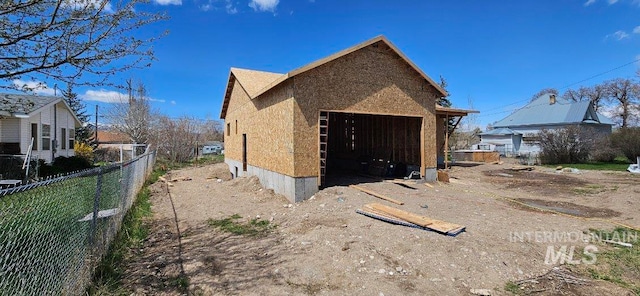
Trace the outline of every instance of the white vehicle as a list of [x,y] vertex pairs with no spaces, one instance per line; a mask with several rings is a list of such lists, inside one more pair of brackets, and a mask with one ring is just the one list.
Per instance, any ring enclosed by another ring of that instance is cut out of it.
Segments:
[[203,146],[202,154],[204,155],[209,154],[221,154],[222,152],[222,147],[220,146]]

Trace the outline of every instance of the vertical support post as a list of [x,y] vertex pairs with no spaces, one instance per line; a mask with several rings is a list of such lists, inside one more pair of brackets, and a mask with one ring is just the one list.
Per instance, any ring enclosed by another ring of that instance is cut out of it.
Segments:
[[101,196],[102,178],[103,180],[102,166],[98,170],[96,189],[94,198],[93,215],[91,223],[90,243],[92,246],[95,244],[95,240],[97,229],[97,224],[99,205]]
[[444,163],[445,167],[444,165],[445,170],[448,169],[448,157],[449,151],[448,147],[449,131],[449,124],[448,126],[449,120],[449,116],[447,113],[445,123],[445,138]]

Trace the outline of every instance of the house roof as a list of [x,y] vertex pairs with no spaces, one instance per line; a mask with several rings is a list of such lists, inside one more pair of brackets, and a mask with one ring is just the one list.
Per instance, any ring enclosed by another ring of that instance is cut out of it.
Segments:
[[98,130],[97,134],[98,136],[98,143],[109,144],[128,144],[133,143],[133,142],[130,137],[125,134],[119,132],[113,131],[106,131]]
[[81,122],[74,113],[66,102],[62,97],[50,96],[25,95],[23,94],[8,94],[4,93],[0,95],[0,116],[16,117],[23,115],[31,116],[46,107],[61,102],[68,108],[73,117],[80,126]]
[[522,133],[512,130],[508,128],[496,128],[498,129],[493,129],[482,133],[479,135],[521,135]]
[[276,86],[291,78],[337,59],[361,49],[379,42],[384,43],[423,78],[439,92],[442,96],[446,96],[447,92],[428,76],[410,60],[394,45],[385,37],[381,35],[364,42],[308,64],[284,74],[234,68],[231,68],[227,85],[220,118],[225,118],[229,100],[234,81],[237,80],[247,92],[252,100]]
[[494,124],[495,128],[506,127],[510,127],[508,128],[527,126],[572,124],[583,123],[588,123],[613,124],[610,120],[604,116],[594,111],[592,103],[588,101],[571,102],[557,97],[554,104],[550,104],[551,94],[545,94],[532,101],[525,106],[517,110],[508,116]]

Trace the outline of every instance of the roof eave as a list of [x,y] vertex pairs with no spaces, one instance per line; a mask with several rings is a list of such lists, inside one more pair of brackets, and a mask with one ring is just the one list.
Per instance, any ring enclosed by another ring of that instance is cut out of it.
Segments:
[[265,87],[253,96],[251,99],[255,99],[266,92],[270,89],[282,83],[288,79],[325,64],[346,55],[381,41],[387,45],[418,73],[432,86],[440,93],[441,97],[446,97],[449,93],[445,90],[418,67],[392,43],[382,35],[380,35],[364,42],[338,52],[321,59],[317,60],[306,65],[291,71],[285,74]]
[[226,117],[226,113],[228,106],[230,98],[231,92],[231,88],[233,85],[233,81],[231,80],[235,80],[235,76],[234,76],[232,71],[230,69],[227,85],[225,89],[225,93],[223,101],[223,106],[222,106],[220,115],[220,119],[225,119]]

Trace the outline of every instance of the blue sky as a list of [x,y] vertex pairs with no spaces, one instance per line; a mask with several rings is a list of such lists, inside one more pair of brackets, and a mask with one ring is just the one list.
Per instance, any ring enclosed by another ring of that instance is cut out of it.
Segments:
[[[483,127],[506,116],[542,88],[555,87],[562,92],[568,87],[588,86],[616,77],[633,78],[640,65],[640,45],[640,0],[486,1],[420,1],[238,0],[155,0],[142,9],[165,12],[171,19],[142,29],[142,34],[151,34],[169,30],[170,34],[153,44],[158,60],[149,68],[115,76],[113,82],[122,83],[129,77],[140,80],[146,85],[155,108],[172,117],[186,115],[202,118],[218,118],[230,67],[237,67],[284,73],[378,35],[384,35],[435,81],[441,75],[447,79],[454,106],[464,108],[472,107],[482,112],[475,118],[475,124]],[[76,90],[85,99],[89,110],[93,110],[95,104],[113,94],[117,90],[80,88]],[[624,65],[628,65],[588,80],[583,80]]]

